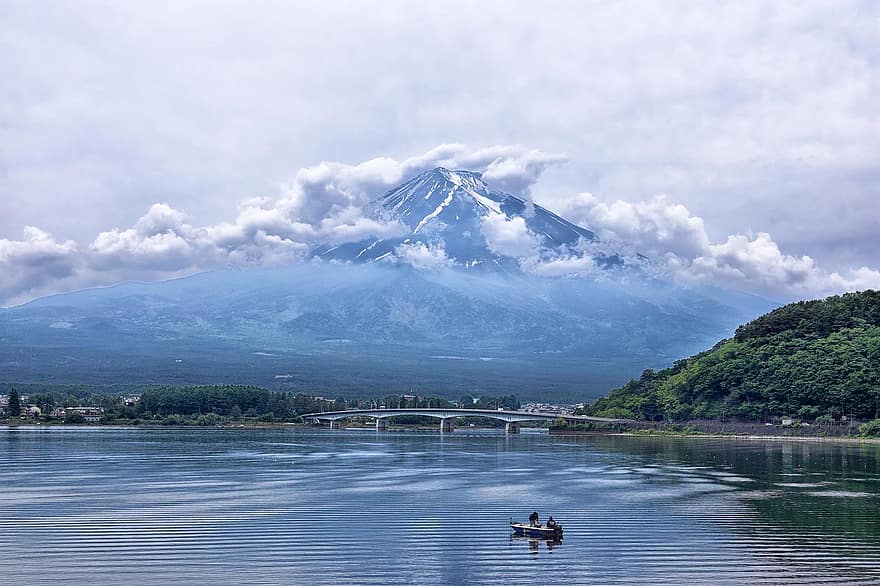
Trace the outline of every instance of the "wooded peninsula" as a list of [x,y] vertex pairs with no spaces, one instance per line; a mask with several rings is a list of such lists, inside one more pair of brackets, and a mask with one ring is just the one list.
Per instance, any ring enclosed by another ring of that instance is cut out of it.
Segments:
[[658,371],[650,370],[583,409],[583,414],[651,421],[678,422],[698,419],[766,422],[787,418],[803,422],[827,424],[837,421],[877,419],[880,414],[880,292],[868,290],[815,301],[805,301],[786,305],[738,328],[732,338],[720,342],[709,350],[676,362],[671,367]]

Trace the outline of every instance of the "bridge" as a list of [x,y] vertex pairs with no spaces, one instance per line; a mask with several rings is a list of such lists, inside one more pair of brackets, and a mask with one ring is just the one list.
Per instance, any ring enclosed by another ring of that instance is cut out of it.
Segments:
[[304,421],[312,421],[316,423],[327,420],[331,429],[338,429],[340,420],[357,417],[368,417],[376,419],[376,430],[383,431],[387,429],[387,418],[410,415],[423,416],[440,419],[440,431],[444,433],[452,432],[454,419],[462,417],[486,417],[506,421],[506,433],[519,433],[521,421],[542,421],[562,419],[572,423],[600,422],[605,423],[622,423],[628,420],[585,416],[563,415],[554,413],[458,408],[395,408],[393,409],[371,409],[338,411],[306,414],[301,416]]

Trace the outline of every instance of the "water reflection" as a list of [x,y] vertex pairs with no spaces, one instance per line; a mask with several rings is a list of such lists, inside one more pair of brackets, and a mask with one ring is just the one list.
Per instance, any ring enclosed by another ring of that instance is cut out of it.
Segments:
[[511,544],[517,543],[520,544],[527,544],[530,554],[538,554],[542,547],[549,553],[553,553],[554,548],[562,545],[562,539],[543,540],[524,536],[519,536],[511,534],[510,539]]
[[[643,480],[651,486],[667,486],[670,478],[686,484],[706,484],[706,490],[735,490],[742,501],[773,525],[791,530],[806,531],[826,536],[832,533],[847,537],[875,539],[880,537],[880,515],[877,511],[880,495],[880,445],[833,442],[782,441],[722,439],[658,438],[643,442],[623,437],[599,437],[580,444],[612,453],[639,456],[651,465],[639,472],[664,472],[660,476],[647,474]],[[676,498],[684,496],[675,489]]]
[[[4,583],[168,584],[169,580],[218,585],[233,582],[276,583],[309,582],[343,584],[482,583],[494,584],[571,583],[855,584],[880,582],[880,449],[871,445],[664,438],[517,436],[457,430],[454,434],[270,430],[0,429],[0,570]],[[559,518],[565,525],[565,544],[509,536],[509,518],[533,510]]]

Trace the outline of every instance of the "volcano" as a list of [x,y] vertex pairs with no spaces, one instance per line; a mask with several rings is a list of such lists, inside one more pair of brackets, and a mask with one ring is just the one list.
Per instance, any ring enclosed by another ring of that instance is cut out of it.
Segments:
[[[478,173],[437,168],[419,175],[374,200],[367,208],[371,218],[400,225],[399,236],[316,246],[307,261],[277,269],[224,269],[163,282],[134,283],[51,296],[0,311],[0,380],[18,383],[124,385],[251,383],[275,389],[333,396],[363,396],[410,392],[448,396],[515,393],[523,399],[577,401],[597,397],[648,368],[662,367],[731,335],[738,325],[770,310],[775,304],[749,295],[708,287],[687,287],[655,277],[636,264],[605,247],[593,231],[577,225],[528,200],[491,188]],[[571,254],[590,255],[597,269],[579,278],[547,278],[523,269],[523,259],[494,247],[485,227],[493,223],[517,223],[537,259]],[[407,246],[441,251],[446,262],[427,270],[402,261]]]
[[[387,261],[394,258],[402,247],[420,245],[442,250],[457,267],[515,270],[518,266],[515,258],[493,249],[485,235],[484,226],[487,222],[521,219],[535,245],[535,251],[553,251],[564,254],[600,240],[595,233],[570,222],[537,204],[522,198],[492,189],[477,172],[436,168],[421,174],[393,189],[367,206],[367,213],[374,219],[381,221],[396,221],[406,228],[407,234],[393,238],[375,238],[346,243],[326,243],[316,248],[311,255],[320,259],[359,263]],[[596,256],[597,265],[607,267],[620,265],[622,261],[618,255],[601,254]]]

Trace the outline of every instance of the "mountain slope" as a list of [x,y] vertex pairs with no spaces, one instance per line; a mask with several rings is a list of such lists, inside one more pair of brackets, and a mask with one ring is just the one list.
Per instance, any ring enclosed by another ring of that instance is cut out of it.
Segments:
[[646,364],[660,364],[691,353],[767,307],[761,300],[741,299],[739,306],[708,290],[686,292],[664,282],[624,284],[576,279],[543,279],[521,275],[415,270],[408,266],[309,264],[275,270],[219,271],[161,283],[135,283],[44,298],[0,313],[0,379],[21,381],[177,383],[244,382],[266,385],[287,384],[303,390],[360,394],[374,390],[404,392],[413,389],[456,396],[463,391],[505,391],[532,398],[578,398],[623,382]]
[[710,350],[677,362],[674,366],[657,372],[645,371],[639,379],[631,381],[591,406],[589,412],[595,414],[634,416],[639,418],[677,420],[696,418],[735,417],[756,420],[782,416],[795,416],[810,420],[822,415],[876,418],[880,404],[880,292],[869,291],[786,305],[738,328],[733,338],[720,342]]
[[[612,253],[597,252],[597,235],[521,198],[491,189],[477,173],[437,169],[421,174],[374,201],[369,211],[376,219],[398,221],[409,232],[399,237],[317,247],[311,260],[283,269],[221,270],[157,284],[134,283],[53,296],[0,312],[0,380],[31,382],[172,384],[247,383],[333,396],[418,392],[458,398],[462,393],[520,394],[520,398],[570,400],[591,396],[628,379],[647,365],[663,365],[732,333],[736,325],[772,308],[770,301],[706,287],[685,288],[650,276],[637,267],[618,270],[621,260]],[[597,269],[587,278],[541,278],[521,269],[519,259],[501,254],[488,243],[484,227],[492,223],[514,222],[527,228],[537,247],[548,254],[589,251]],[[417,244],[442,249],[448,260],[432,270],[420,270],[404,262],[382,262]]]
[[[559,250],[572,248],[583,242],[595,242],[599,240],[592,231],[573,224],[540,206],[516,196],[492,189],[477,172],[436,168],[411,179],[370,204],[367,210],[374,219],[398,221],[409,230],[408,234],[395,238],[372,238],[353,243],[336,244],[328,242],[312,251],[315,258],[356,262],[382,261],[391,257],[400,246],[420,244],[442,248],[458,266],[469,268],[490,266],[513,269],[518,267],[515,260],[493,250],[484,235],[483,224],[488,219],[506,219],[521,218],[540,248]],[[600,259],[600,264],[618,263],[619,259],[608,256]]]

